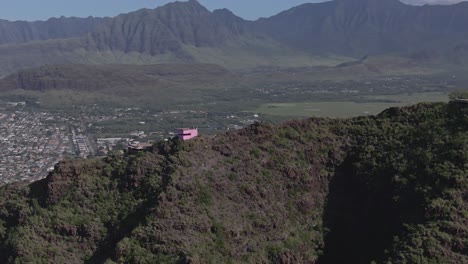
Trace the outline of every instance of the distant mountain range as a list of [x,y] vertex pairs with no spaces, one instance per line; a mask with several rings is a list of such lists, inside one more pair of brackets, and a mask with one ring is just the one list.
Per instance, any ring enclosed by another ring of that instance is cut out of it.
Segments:
[[308,66],[323,63],[336,63],[336,58],[359,58],[365,55],[384,55],[401,56],[421,61],[441,60],[452,63],[464,63],[468,57],[468,2],[463,2],[455,5],[439,6],[413,6],[404,4],[397,0],[338,0],[327,2],[300,5],[271,17],[249,22],[224,9],[211,12],[195,0],[176,2],[152,10],[144,9],[112,18],[65,18],[53,19],[43,22],[16,22],[0,21],[0,77],[20,69],[47,64],[70,63],[95,64],[118,63],[143,64],[175,62],[197,62],[222,64],[227,67],[236,68],[263,66]]
[[0,45],[9,44],[14,44],[53,39],[59,39],[76,37],[80,37],[94,31],[98,25],[110,20],[110,18],[95,18],[91,17],[87,18],[68,18],[63,17],[59,18],[52,18],[46,21],[29,22],[23,21],[16,21],[12,22],[4,20],[0,20]]
[[289,46],[313,52],[331,52],[341,54],[377,54],[397,52],[401,53],[414,52],[424,49],[450,49],[468,41],[468,2],[447,6],[413,6],[404,4],[397,0],[338,0],[317,4],[305,4],[283,12],[275,16],[257,21],[261,31],[266,32],[276,40]]

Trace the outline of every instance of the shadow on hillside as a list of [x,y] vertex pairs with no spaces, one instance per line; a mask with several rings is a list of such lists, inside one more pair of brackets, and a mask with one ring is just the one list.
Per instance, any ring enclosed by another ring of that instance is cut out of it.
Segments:
[[98,248],[94,253],[85,263],[105,263],[105,261],[113,256],[115,252],[117,244],[124,238],[130,234],[134,229],[145,221],[145,217],[141,217],[146,215],[149,210],[153,207],[154,203],[152,201],[148,201],[140,206],[136,211],[124,218],[119,226],[110,232],[108,236],[104,240],[103,238],[104,243],[101,243]]
[[[172,167],[169,160],[169,154],[171,151],[164,153],[160,148],[158,154],[165,156],[166,160],[161,172],[159,176],[155,177],[161,177],[162,183],[158,188],[153,188],[155,187],[147,184],[145,188],[138,190],[146,195],[146,200],[130,214],[128,214],[125,218],[121,220],[119,225],[115,227],[107,227],[110,231],[107,236],[98,247],[90,258],[84,264],[105,263],[107,259],[111,259],[116,256],[117,245],[123,238],[130,236],[133,230],[146,222],[146,216],[150,215],[152,210],[159,206],[159,195],[166,190],[171,180]],[[123,177],[137,173],[137,172],[128,167],[129,171],[123,173]],[[174,148],[172,144],[170,150]],[[116,175],[120,174],[117,170]],[[116,177],[122,177],[121,175]]]
[[385,251],[391,244],[396,230],[399,226],[395,209],[392,205],[391,199],[392,197],[391,185],[384,184],[377,190],[367,187],[368,185],[363,181],[359,175],[354,175],[351,163],[348,159],[337,170],[335,175],[330,183],[330,188],[325,209],[324,218],[324,225],[327,231],[325,238],[325,246],[324,251],[318,262],[320,264],[340,264],[338,263],[368,264],[372,261],[382,259]]
[[37,201],[41,207],[46,207],[47,193],[47,188],[48,190],[47,183],[47,177],[46,179],[42,179],[38,181],[34,182],[29,185],[30,191],[30,198],[38,200]]

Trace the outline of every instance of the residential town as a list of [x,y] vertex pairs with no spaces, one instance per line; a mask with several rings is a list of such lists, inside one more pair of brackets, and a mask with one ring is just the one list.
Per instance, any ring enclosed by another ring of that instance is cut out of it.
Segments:
[[28,112],[16,111],[11,113],[6,113],[0,114],[0,149],[1,153],[0,166],[0,184],[5,183],[22,180],[34,180],[45,176],[49,170],[52,170],[54,165],[60,160],[68,156],[72,156],[74,148],[71,143],[72,137],[70,137],[68,122],[64,117],[42,112]]
[[96,157],[106,156],[113,151],[120,151],[137,146],[143,146],[175,136],[175,127],[193,127],[187,123],[182,123],[178,120],[188,120],[199,127],[202,134],[210,134],[220,131],[241,128],[256,121],[259,116],[246,113],[212,113],[188,111],[167,111],[158,113],[146,112],[136,109],[119,109],[106,114],[97,114],[91,111],[76,113],[40,111],[28,109],[24,103],[6,103],[3,108],[0,103],[0,185],[18,181],[28,181],[32,182],[46,177],[54,168],[55,164],[64,159]]

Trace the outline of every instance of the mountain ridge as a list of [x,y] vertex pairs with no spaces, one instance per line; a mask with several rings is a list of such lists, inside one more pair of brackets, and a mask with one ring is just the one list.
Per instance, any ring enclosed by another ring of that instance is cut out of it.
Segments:
[[[71,62],[100,64],[113,63],[125,63],[125,59],[137,64],[160,62],[183,62],[235,64],[239,57],[238,53],[242,53],[255,66],[267,66],[276,60],[274,66],[281,66],[283,51],[287,51],[291,61],[300,61],[310,56],[309,64],[313,64],[312,58],[320,56],[325,58],[329,55],[359,58],[367,54],[372,56],[387,55],[421,59],[421,63],[432,62],[452,64],[465,64],[468,54],[464,48],[468,43],[468,2],[449,6],[411,6],[395,0],[378,1],[374,0],[332,1],[320,3],[308,3],[290,9],[273,16],[253,21],[244,20],[226,9],[217,10],[210,12],[197,1],[192,0],[188,2],[177,2],[153,9],[143,9],[107,19],[90,22],[82,29],[66,34],[58,30],[56,35],[52,26],[49,35],[33,34],[24,39],[22,44],[8,45],[0,45],[0,59],[7,62],[0,65],[0,75],[9,74],[16,70],[33,66]],[[0,39],[10,39],[9,35],[19,34],[14,32],[0,34]],[[40,40],[48,37],[53,38],[62,36],[74,39],[58,39]],[[430,56],[418,56],[414,54],[425,54]],[[39,41],[25,42],[29,39]],[[275,58],[269,61],[265,58]]]
[[235,38],[247,31],[246,25],[246,21],[236,16],[231,12],[220,11],[210,12],[197,1],[192,0],[187,2],[176,2],[151,10],[145,9],[117,16],[111,23],[100,27],[88,37],[88,43],[100,50],[110,49],[111,50],[117,49],[126,52],[132,52],[147,53],[153,55],[166,52],[183,53],[182,45],[190,45],[195,47],[216,46],[221,44],[229,38]]
[[[346,1],[340,0],[314,4],[305,4],[280,13],[267,19],[262,19],[260,25],[277,39],[299,48],[311,50],[341,52],[360,55],[398,52],[404,53],[421,48],[436,49],[444,49],[451,46],[455,43],[467,41],[466,26],[468,19],[464,14],[468,13],[468,3],[461,3],[451,6],[415,6],[407,5],[396,0],[386,0],[384,5],[382,1],[368,0],[360,0]],[[451,40],[439,44],[441,33]],[[459,32],[465,32],[464,36],[459,36]],[[440,17],[448,17],[451,19],[444,19]],[[300,25],[310,25],[305,27]]]
[[110,19],[111,18],[96,18],[92,17],[84,18],[69,17],[71,18],[62,17],[58,18],[51,18],[45,21],[36,21],[32,22],[22,21],[14,21],[0,20],[0,45],[9,44],[14,44],[53,39],[59,39],[77,37],[83,36],[93,31],[99,25]]
[[[82,91],[93,91],[113,89],[118,90],[126,87],[131,90],[133,88],[148,86],[152,86],[157,87],[163,85],[169,86],[169,83],[188,82],[185,78],[191,77],[191,85],[209,84],[209,80],[216,84],[222,78],[233,80],[235,76],[225,69],[217,65],[211,64],[192,64],[188,65],[182,64],[133,65],[120,65],[116,64],[100,65],[91,65],[67,64],[65,65],[54,65],[41,67],[17,72],[0,80],[0,91],[5,91],[19,89],[36,91],[59,90],[64,89]],[[94,78],[87,78],[92,75]]]

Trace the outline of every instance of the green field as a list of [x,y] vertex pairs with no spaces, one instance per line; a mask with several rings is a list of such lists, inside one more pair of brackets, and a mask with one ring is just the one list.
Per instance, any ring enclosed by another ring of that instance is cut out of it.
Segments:
[[393,107],[399,107],[406,106],[421,102],[444,102],[448,101],[448,97],[446,93],[418,93],[416,94],[388,95],[361,97],[360,101],[322,102],[274,103],[264,104],[255,110],[257,113],[276,116],[295,117],[351,117],[363,115],[375,115],[388,108]]

